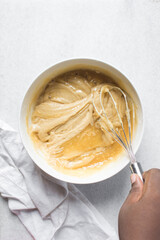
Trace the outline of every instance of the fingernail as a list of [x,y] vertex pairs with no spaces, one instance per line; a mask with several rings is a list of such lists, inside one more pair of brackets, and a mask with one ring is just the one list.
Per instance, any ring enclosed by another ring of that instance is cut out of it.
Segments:
[[136,180],[136,174],[131,174],[130,178],[131,180],[132,185]]

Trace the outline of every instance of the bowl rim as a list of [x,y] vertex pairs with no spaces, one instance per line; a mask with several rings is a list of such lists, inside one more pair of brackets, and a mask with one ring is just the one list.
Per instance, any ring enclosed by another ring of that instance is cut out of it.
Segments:
[[[37,80],[44,74],[49,71],[53,68],[57,67],[59,65],[67,63],[65,62],[70,62],[74,61],[73,65],[74,64],[80,61],[84,61],[84,66],[88,60],[89,61],[96,64],[97,63],[105,65],[116,72],[121,76],[126,79],[129,84],[136,94],[139,102],[139,106],[141,110],[141,115],[142,120],[141,124],[142,126],[141,131],[139,135],[138,142],[134,152],[136,154],[137,151],[141,143],[143,135],[144,129],[144,114],[141,100],[137,91],[133,85],[127,77],[116,68],[112,66],[113,65],[107,63],[102,60],[90,58],[70,58],[62,61],[59,61],[49,67],[40,73],[29,85],[25,93],[22,101],[21,104],[19,115],[19,130],[21,139],[24,146],[27,152],[31,158],[34,163],[42,170],[42,174],[45,175],[49,175],[49,177],[58,179],[59,180],[70,183],[79,184],[88,184],[95,183],[106,180],[112,177],[121,171],[128,165],[129,161],[122,164],[120,168],[114,171],[110,176],[106,177],[100,175],[101,170],[100,172],[99,170],[99,177],[94,180],[94,176],[92,179],[89,175],[86,182],[83,180],[85,179],[80,177],[75,179],[75,176],[68,175],[64,174],[62,174],[58,171],[54,169],[47,163],[47,164],[52,170],[52,172],[51,171],[44,169],[44,168],[41,164],[41,163],[34,159],[34,158],[30,150],[28,149],[27,144],[23,136],[22,117],[22,111],[25,99],[28,92],[32,87]],[[53,171],[54,172],[58,173],[56,174],[52,173]],[[75,180],[71,180],[73,178]],[[71,178],[71,179],[67,179],[70,178]]]

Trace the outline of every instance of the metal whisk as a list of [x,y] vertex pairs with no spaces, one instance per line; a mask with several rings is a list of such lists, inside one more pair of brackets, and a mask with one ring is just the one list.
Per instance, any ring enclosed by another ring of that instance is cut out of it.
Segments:
[[[93,104],[96,111],[99,116],[104,122],[106,126],[102,128],[109,133],[113,139],[119,143],[124,149],[127,153],[129,157],[130,161],[130,167],[131,173],[137,173],[143,182],[142,171],[142,169],[140,163],[136,161],[136,159],[132,146],[132,139],[134,123],[134,106],[133,102],[130,98],[121,88],[114,86],[103,85],[99,90],[99,102],[100,110],[96,104],[94,100],[93,99]],[[108,94],[108,95],[111,99],[113,103],[113,107],[115,108],[117,116],[119,120],[121,130],[118,128],[114,127],[109,117],[106,112],[102,97],[104,94]],[[128,137],[126,132],[125,131],[123,121],[117,106],[117,104],[115,100],[111,91],[115,91],[113,90],[119,91],[124,99],[125,103],[125,109],[126,109],[125,113],[127,121],[128,129]],[[132,123],[131,120],[131,110],[129,107],[129,100],[132,107]]]

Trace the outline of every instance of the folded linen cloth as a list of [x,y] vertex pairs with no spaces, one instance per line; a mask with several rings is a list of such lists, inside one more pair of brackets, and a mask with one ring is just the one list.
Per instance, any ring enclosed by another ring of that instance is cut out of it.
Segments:
[[2,197],[7,198],[9,208],[13,213],[17,215],[28,231],[32,235],[33,239],[40,240],[68,240],[72,239],[77,240],[113,240],[118,239],[114,229],[109,224],[98,212],[77,188],[72,184],[66,183],[52,178],[43,173],[33,162],[24,148],[18,133],[11,129],[8,125],[1,121],[0,122],[0,190]]

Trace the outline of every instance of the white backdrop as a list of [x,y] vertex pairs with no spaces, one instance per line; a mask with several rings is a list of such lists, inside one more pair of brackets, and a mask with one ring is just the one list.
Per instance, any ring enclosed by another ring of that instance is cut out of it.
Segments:
[[[144,136],[137,157],[142,164],[144,170],[154,167],[160,167],[160,0],[68,0],[16,0],[12,1],[6,0],[0,0],[0,118],[18,130],[18,122],[20,105],[24,94],[28,86],[37,75],[56,62],[75,57],[84,57],[95,58],[106,62],[114,66],[127,76],[134,85],[140,96],[144,110],[145,122]],[[108,221],[117,229],[117,218],[120,207],[129,191],[130,186],[129,177],[130,173],[127,166],[125,169],[115,176],[107,180],[97,184],[78,186],[79,188],[88,198]],[[27,240],[31,238],[26,231],[17,218],[9,212],[6,201],[0,198],[0,238],[4,240]],[[15,234],[11,236],[9,229],[15,229]]]

